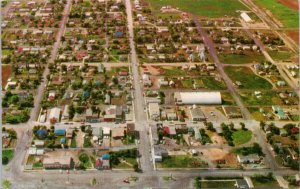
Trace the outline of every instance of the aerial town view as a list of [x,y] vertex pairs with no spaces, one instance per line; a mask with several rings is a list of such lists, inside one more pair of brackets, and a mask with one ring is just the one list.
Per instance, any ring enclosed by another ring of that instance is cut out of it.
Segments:
[[299,162],[300,121],[299,104],[299,17],[298,0],[1,0],[2,126],[2,189],[120,189],[189,189],[212,188],[264,188],[268,189],[285,188],[300,188]]

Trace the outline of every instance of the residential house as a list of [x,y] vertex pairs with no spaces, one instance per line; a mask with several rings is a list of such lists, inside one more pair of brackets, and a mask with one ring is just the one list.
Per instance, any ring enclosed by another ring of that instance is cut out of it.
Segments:
[[124,133],[125,129],[124,127],[120,127],[116,128],[112,128],[111,132],[112,130],[112,138],[116,140],[117,139],[122,139],[124,137]]
[[49,119],[51,124],[54,124],[60,121],[60,108],[55,107],[54,109],[53,107],[50,111]]

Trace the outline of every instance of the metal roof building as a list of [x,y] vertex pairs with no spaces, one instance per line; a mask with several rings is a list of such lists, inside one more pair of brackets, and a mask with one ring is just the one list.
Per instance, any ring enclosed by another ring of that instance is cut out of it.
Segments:
[[222,104],[221,92],[176,92],[174,95],[175,100],[176,104],[201,104],[205,105],[218,104]]

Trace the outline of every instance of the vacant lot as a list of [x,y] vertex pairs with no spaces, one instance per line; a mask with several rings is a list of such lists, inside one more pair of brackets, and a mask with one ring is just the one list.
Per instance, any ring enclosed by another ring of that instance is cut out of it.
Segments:
[[245,144],[246,143],[250,141],[252,137],[252,132],[249,130],[238,130],[234,132],[232,136],[234,144],[237,145]]
[[254,93],[240,93],[240,95],[245,104],[249,106],[254,106],[258,105],[263,106],[271,106],[275,104],[278,105],[283,105],[283,103],[279,96],[277,95],[275,91],[269,90],[271,91],[264,91],[259,99]]
[[280,2],[290,2],[295,0],[282,0],[279,2],[277,1],[279,0],[254,0],[255,3],[260,6],[269,10],[285,27],[293,27],[298,28],[299,24],[298,23],[299,16],[298,18],[298,11],[291,8],[289,7],[291,6],[286,6],[286,3],[285,4],[281,3]]
[[171,6],[175,8],[178,7],[180,10],[188,12],[192,14],[198,15],[201,16],[215,18],[222,17],[226,15],[231,16],[235,16],[239,15],[239,13],[235,11],[240,10],[248,10],[245,6],[238,1],[236,0],[182,0],[178,1],[170,0],[151,0],[149,1],[155,13],[159,13],[162,6]]
[[230,78],[235,84],[237,81],[241,82],[242,86],[240,86],[240,88],[247,89],[272,89],[272,85],[266,80],[264,78],[260,77],[253,73],[253,72],[250,68],[246,67],[233,67],[227,66],[229,67],[225,67],[225,71]]
[[266,60],[262,54],[250,55],[244,55],[234,54],[230,54],[224,55],[226,54],[221,54],[219,55],[218,56],[220,61],[225,64],[245,64],[255,62],[262,62]]
[[268,52],[269,54],[273,59],[274,60],[280,61],[285,60],[289,60],[293,57],[293,53],[288,51],[270,51]]
[[12,70],[11,65],[2,65],[2,87],[5,87],[7,83],[8,78],[12,75],[11,74]]
[[205,163],[201,160],[199,158],[193,157],[186,155],[179,155],[175,156],[169,156],[165,158],[164,158],[162,163],[157,163],[157,166],[163,168],[200,168],[207,167],[207,164]]

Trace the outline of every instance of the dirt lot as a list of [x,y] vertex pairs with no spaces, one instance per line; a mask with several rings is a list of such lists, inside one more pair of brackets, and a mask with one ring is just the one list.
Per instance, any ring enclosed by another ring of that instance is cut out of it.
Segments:
[[224,150],[216,148],[214,148],[210,149],[201,150],[203,153],[204,158],[210,161],[215,161],[224,159],[225,160],[227,165],[232,166],[236,166],[237,164],[237,159],[235,155]]
[[7,83],[8,78],[11,76],[12,69],[11,65],[2,65],[2,87],[5,87]]
[[226,140],[222,137],[215,133],[214,132],[211,138],[212,142],[215,144],[226,144]]
[[298,44],[299,40],[299,31],[298,30],[296,31],[289,31],[287,34],[288,36]]
[[298,10],[298,0],[278,0],[280,3],[294,10]]
[[61,157],[70,156],[72,157],[74,161],[78,161],[78,151],[69,151],[59,150],[55,150],[57,151],[47,152],[44,157],[54,157],[58,158]]

